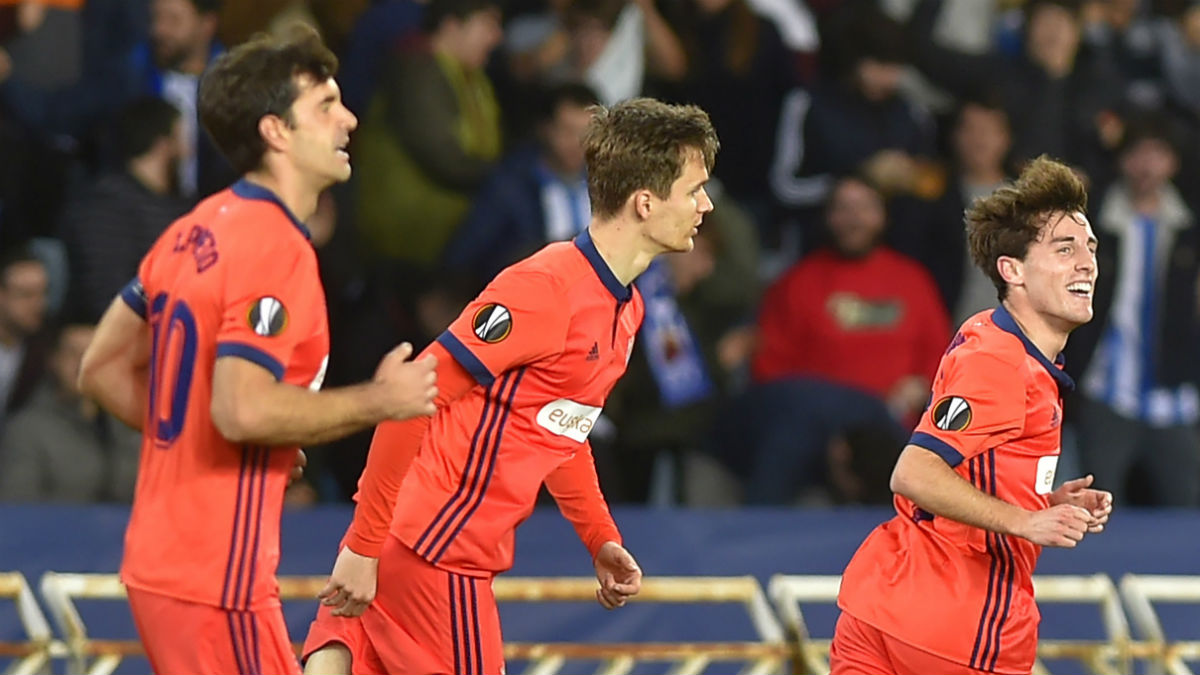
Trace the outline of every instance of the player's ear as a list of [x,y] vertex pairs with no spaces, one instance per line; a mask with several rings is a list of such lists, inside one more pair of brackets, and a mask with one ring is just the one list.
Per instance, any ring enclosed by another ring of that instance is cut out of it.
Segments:
[[632,195],[631,198],[636,215],[641,219],[647,219],[651,216],[653,200],[651,192],[646,189],[636,190]]
[[1002,279],[1010,285],[1019,285],[1023,284],[1023,262],[1019,259],[1007,256],[1000,256],[997,260],[997,268]]
[[284,151],[286,147],[286,142],[289,126],[286,121],[277,115],[268,114],[263,116],[259,119],[258,130],[268,148],[277,151]]

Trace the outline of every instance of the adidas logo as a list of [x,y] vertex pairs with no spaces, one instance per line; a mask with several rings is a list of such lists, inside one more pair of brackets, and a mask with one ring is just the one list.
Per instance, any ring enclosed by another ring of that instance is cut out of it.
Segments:
[[598,343],[594,342],[586,357],[586,361],[594,361],[599,359]]

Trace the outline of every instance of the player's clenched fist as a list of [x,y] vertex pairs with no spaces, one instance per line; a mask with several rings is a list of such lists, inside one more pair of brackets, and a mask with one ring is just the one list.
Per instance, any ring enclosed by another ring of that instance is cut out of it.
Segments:
[[1027,521],[1018,535],[1042,546],[1065,547],[1074,547],[1085,535],[1093,518],[1086,509],[1070,504],[1059,504],[1042,510],[1030,512]]
[[374,380],[383,386],[388,418],[398,420],[424,415],[431,415],[437,410],[434,401],[438,392],[436,385],[437,358],[430,354],[410,361],[413,350],[411,343],[404,342],[385,355],[377,369]]

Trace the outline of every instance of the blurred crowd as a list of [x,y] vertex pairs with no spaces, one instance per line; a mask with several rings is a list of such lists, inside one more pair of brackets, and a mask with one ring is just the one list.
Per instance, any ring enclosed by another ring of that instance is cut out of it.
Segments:
[[[165,225],[235,178],[196,122],[196,87],[207,62],[255,32],[306,20],[339,53],[341,95],[361,122],[352,140],[353,179],[325,194],[311,225],[328,296],[332,339],[328,384],[367,379],[383,353],[403,339],[423,347],[498,270],[551,241],[571,238],[587,225],[590,213],[580,136],[591,105],[642,95],[698,104],[711,115],[722,143],[709,191],[717,208],[704,221],[693,252],[656,262],[638,282],[648,310],[629,369],[590,435],[602,484],[611,501],[691,506],[887,503],[890,470],[924,406],[937,363],[961,321],[996,304],[996,290],[970,262],[962,222],[963,206],[1003,184],[1026,161],[1044,153],[1072,164],[1090,187],[1089,215],[1100,242],[1094,320],[1071,336],[1065,364],[1078,385],[1065,414],[1062,476],[1090,473],[1123,504],[1200,506],[1200,224],[1200,1],[1177,0],[224,0],[0,0],[0,500],[129,501],[136,476],[138,435],[100,413],[74,386],[80,358],[99,317]],[[311,450],[307,477],[288,493],[292,504],[348,500],[365,460],[370,432]]]

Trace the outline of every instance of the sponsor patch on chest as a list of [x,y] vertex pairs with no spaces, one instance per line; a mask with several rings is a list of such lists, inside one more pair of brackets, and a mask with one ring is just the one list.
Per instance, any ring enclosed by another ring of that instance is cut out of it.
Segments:
[[584,442],[602,411],[601,407],[584,405],[567,399],[558,399],[542,407],[536,417],[537,423],[555,435],[564,436],[580,443]]

